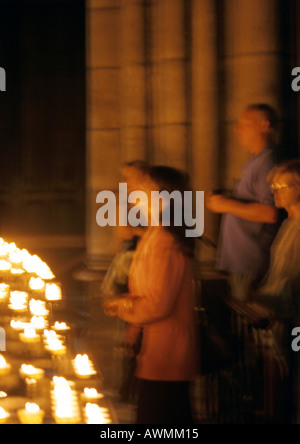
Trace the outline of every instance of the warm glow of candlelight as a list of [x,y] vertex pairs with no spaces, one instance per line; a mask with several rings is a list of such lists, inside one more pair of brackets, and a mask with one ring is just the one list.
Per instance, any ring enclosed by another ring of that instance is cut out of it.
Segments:
[[34,329],[31,325],[25,327],[24,332],[19,334],[21,340],[24,342],[30,343],[31,342],[36,342],[40,341],[40,337],[36,332],[35,327]]
[[0,419],[3,419],[1,420],[8,418],[10,416],[8,412],[1,407],[0,408]]
[[37,379],[41,379],[44,375],[44,370],[39,368],[35,368],[34,366],[30,365],[22,364],[21,367],[20,372],[23,377],[30,377],[30,378],[35,380]]
[[64,377],[53,377],[53,382],[54,388],[51,392],[52,405],[53,413],[55,419],[57,423],[77,423],[80,421],[80,417],[79,406],[77,400],[76,392],[71,387],[75,384],[70,381],[67,381]]
[[35,403],[26,402],[25,407],[26,411],[30,413],[34,413],[34,414],[39,412],[40,411],[40,407]]
[[13,329],[18,330],[23,330],[28,326],[30,326],[30,323],[19,321],[21,320],[14,321],[16,320],[11,320],[10,325]]
[[0,283],[0,300],[3,300],[7,298],[9,294],[10,288],[10,286],[4,283]]
[[19,311],[17,310],[23,310],[27,309],[27,307],[28,293],[23,291],[11,291],[10,296],[10,303],[9,307],[13,310]]
[[35,328],[28,326],[26,326],[24,330],[24,336],[26,336],[28,338],[34,338],[36,336],[36,332]]
[[38,316],[46,316],[49,314],[49,310],[46,309],[46,304],[44,301],[32,299],[29,301],[29,305],[30,311],[33,315]]
[[0,357],[0,368],[2,368],[6,367],[7,364],[5,359],[1,354]]
[[0,271],[9,271],[12,267],[10,263],[8,261],[4,260],[0,260]]
[[29,273],[34,273],[39,277],[42,279],[52,279],[55,277],[48,265],[44,262],[36,255],[29,255],[24,259],[23,264],[23,268]]
[[30,322],[32,326],[33,327],[37,330],[44,330],[46,328],[47,324],[44,317],[42,316],[33,316]]
[[38,277],[38,278],[31,277],[29,282],[29,286],[31,290],[43,290],[45,287],[45,283],[42,279]]
[[18,416],[22,424],[42,424],[45,412],[41,409],[40,409],[39,405],[35,403],[27,402],[25,405],[25,409],[21,409],[17,411]]
[[68,330],[71,328],[64,322],[59,322],[57,320],[52,328],[55,330],[59,330],[61,331]]
[[97,400],[103,398],[104,395],[102,393],[98,393],[98,391],[94,388],[84,388],[84,392],[82,393],[81,398],[87,400]]
[[54,330],[50,330],[46,329],[44,331],[44,335],[46,339],[52,338],[56,338],[58,337],[56,332]]
[[64,354],[66,350],[66,348],[60,340],[56,337],[50,337],[48,338],[47,338],[45,347],[46,349],[47,350],[55,354]]
[[11,268],[11,274],[16,275],[20,275],[25,273],[26,272],[22,269],[18,268]]
[[46,285],[45,296],[48,301],[57,301],[62,299],[61,289],[60,286],[54,283],[47,283]]
[[6,361],[3,355],[0,355],[0,369],[5,369],[10,367],[10,366]]
[[96,404],[91,403],[87,403],[85,407],[85,411],[86,419],[87,424],[104,424],[111,423],[110,415],[109,415],[107,411],[100,407]]
[[96,374],[96,372],[92,363],[89,359],[88,355],[86,354],[80,355],[82,354],[78,354],[73,361],[73,364],[75,372],[78,376],[82,376],[82,377],[86,376],[90,376]]

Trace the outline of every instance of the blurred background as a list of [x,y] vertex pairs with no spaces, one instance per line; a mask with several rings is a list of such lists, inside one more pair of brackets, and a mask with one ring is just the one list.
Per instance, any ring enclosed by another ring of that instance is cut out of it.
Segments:
[[[113,253],[113,234],[111,229],[98,227],[94,218],[97,210],[96,195],[101,189],[118,190],[121,162],[144,159],[185,169],[190,173],[194,190],[207,190],[230,187],[239,174],[247,154],[237,143],[233,126],[238,114],[248,103],[265,102],[275,107],[280,117],[278,140],[286,157],[298,157],[298,131],[299,95],[291,89],[292,69],[300,64],[299,25],[300,17],[298,0],[138,0],[1,0],[0,37],[0,65],[6,69],[7,91],[0,96],[1,162],[0,199],[0,235],[20,240],[26,246],[56,250],[62,248],[71,250],[73,260],[64,258],[64,267],[84,255],[84,262],[89,270],[104,270]],[[218,217],[205,213],[205,234],[216,241],[218,230]],[[202,265],[212,266],[215,251],[202,245],[197,255]]]
[[[85,309],[84,298],[89,293],[89,313],[97,302],[98,287],[90,284],[100,282],[115,252],[114,232],[112,228],[99,228],[96,223],[96,195],[102,190],[117,191],[123,162],[139,159],[180,168],[189,172],[194,190],[230,188],[239,175],[248,154],[238,144],[234,132],[234,124],[240,112],[250,103],[264,102],[274,106],[279,115],[278,143],[283,157],[299,157],[299,131],[300,94],[292,90],[292,69],[300,64],[300,0],[18,0],[0,0],[0,66],[6,70],[6,92],[0,92],[1,171],[0,180],[0,236],[42,257],[66,286],[70,305]],[[215,249],[199,241],[197,248],[197,260],[201,274],[213,272]],[[219,217],[205,212],[205,235],[214,242],[218,240]],[[106,342],[110,324],[103,318],[101,325],[108,328],[102,339]]]

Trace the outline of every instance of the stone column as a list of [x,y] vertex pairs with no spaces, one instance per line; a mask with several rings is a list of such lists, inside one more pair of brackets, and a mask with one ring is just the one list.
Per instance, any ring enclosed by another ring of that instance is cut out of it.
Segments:
[[225,155],[222,160],[224,171],[223,180],[227,185],[231,184],[233,178],[239,174],[241,167],[247,158],[247,154],[238,144],[234,133],[233,122],[248,103],[264,102],[274,106],[281,114],[282,110],[282,57],[281,12],[279,0],[227,0],[222,2],[224,9],[224,29],[222,57],[226,77],[222,81],[225,94],[222,101],[222,109],[224,132],[222,136],[225,147]]
[[[193,190],[210,191],[219,187],[218,175],[219,159],[218,153],[219,145],[218,96],[218,65],[217,42],[217,28],[216,5],[215,0],[193,0],[191,13],[192,45],[192,62],[191,66],[192,80],[192,157],[191,169]],[[204,235],[216,242],[218,237],[217,226],[218,218],[210,212],[205,209],[204,218]],[[211,262],[215,256],[215,250],[200,243],[197,251],[199,260],[203,262]]]
[[147,158],[147,129],[146,66],[145,29],[145,19],[144,0],[122,0],[121,4],[122,8],[121,27],[121,128],[121,138],[122,160],[127,161]]
[[106,268],[113,252],[113,228],[109,227],[100,228],[96,223],[96,213],[99,206],[96,202],[96,196],[100,190],[116,190],[119,182],[119,171],[121,155],[120,144],[121,123],[120,102],[120,72],[121,64],[119,28],[121,23],[120,18],[121,10],[119,0],[86,0],[86,99],[87,103],[86,132],[86,185],[87,189],[86,226],[86,238],[87,268],[92,272],[86,276],[97,276],[97,271]]
[[183,0],[153,0],[151,4],[151,18],[152,28],[151,32],[152,42],[152,100],[153,112],[152,116],[153,132],[153,150],[152,157],[155,162],[185,169],[187,165],[188,115],[187,81],[186,10],[188,3]]

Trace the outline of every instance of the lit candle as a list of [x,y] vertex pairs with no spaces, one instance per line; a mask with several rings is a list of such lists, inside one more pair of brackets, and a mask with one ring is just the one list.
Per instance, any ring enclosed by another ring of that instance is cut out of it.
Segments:
[[25,409],[18,410],[17,412],[19,419],[22,424],[42,424],[45,412],[36,404],[34,403],[27,402],[25,405]]
[[66,331],[70,329],[70,327],[64,322],[59,322],[57,320],[52,328],[55,330],[60,331]]
[[49,310],[46,309],[46,304],[44,301],[32,299],[29,301],[29,305],[30,311],[32,314],[32,315],[39,316],[46,316],[49,314]]
[[75,372],[78,377],[83,377],[81,378],[89,377],[95,374],[96,374],[96,372],[92,363],[89,359],[88,355],[86,354],[80,355],[82,354],[78,354],[73,361],[73,367]]
[[107,424],[111,423],[111,422],[110,416],[107,410],[100,407],[96,404],[91,403],[87,403],[85,407],[85,411],[86,421],[87,424]]
[[0,408],[0,424],[5,424],[10,416],[10,415],[6,410],[1,407]]
[[48,301],[57,301],[62,299],[61,288],[58,284],[52,283],[47,283],[46,285],[45,296]]
[[44,376],[44,370],[39,368],[35,368],[34,366],[30,365],[22,364],[20,369],[20,373],[23,378],[29,377],[32,379],[39,380],[43,378]]
[[105,396],[101,393],[98,393],[96,389],[94,388],[84,388],[84,392],[81,395],[81,399],[84,401],[95,401],[103,398]]
[[9,308],[10,308],[15,311],[22,311],[27,310],[27,307],[28,293],[23,291],[11,291],[10,296],[10,301]]
[[29,326],[28,326],[24,328],[24,333],[19,333],[20,338],[22,342],[29,343],[35,343],[40,341],[40,335],[36,333],[36,331],[33,327]]
[[4,260],[0,260],[0,271],[7,271],[11,270],[12,266],[8,261]]
[[4,283],[0,283],[0,301],[3,301],[9,296],[10,286]]
[[19,321],[21,320],[14,321],[16,320],[11,320],[10,325],[14,330],[24,330],[26,327],[31,325],[30,323]]
[[29,286],[31,290],[41,291],[42,290],[45,288],[45,283],[42,279],[38,277],[38,278],[31,277],[29,281]]
[[16,275],[16,276],[24,274],[26,272],[22,269],[18,268],[11,268],[11,273],[12,275]]
[[7,363],[3,355],[0,355],[0,374],[1,376],[6,375],[11,372],[11,365]]
[[30,324],[37,330],[44,330],[47,326],[47,322],[43,316],[33,316],[31,319]]
[[54,337],[49,337],[45,345],[45,349],[55,355],[62,355],[66,353],[66,348],[63,344],[58,338]]
[[55,421],[59,424],[65,424],[78,423],[80,420],[80,415],[76,392],[72,387],[75,386],[73,382],[69,381],[62,377],[53,377],[52,386],[53,384],[53,389],[51,392],[51,397],[53,414]]
[[23,260],[23,252],[18,249],[14,249],[16,250],[11,250],[9,253],[9,259],[10,263],[14,266],[19,266],[22,264]]
[[27,255],[23,262],[23,268],[29,273],[35,273],[39,278],[47,280],[52,279],[55,277],[54,275],[47,264],[40,259],[37,255]]

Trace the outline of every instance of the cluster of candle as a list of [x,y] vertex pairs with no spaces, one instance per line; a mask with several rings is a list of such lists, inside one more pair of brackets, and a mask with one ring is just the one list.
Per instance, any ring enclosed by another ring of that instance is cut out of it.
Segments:
[[[25,249],[19,250],[14,243],[7,243],[0,237],[0,275],[3,280],[0,284],[0,304],[7,304],[8,308],[14,312],[10,324],[17,337],[29,348],[32,344],[38,352],[42,346],[54,356],[65,355],[67,351],[65,340],[66,332],[71,329],[66,323],[56,321],[50,324],[48,316],[52,313],[52,304],[62,299],[62,292],[59,283],[52,281],[55,277],[47,264],[36,255],[32,255]],[[55,376],[51,382],[51,388],[50,392],[52,415],[56,423],[63,424],[70,424],[84,422],[88,424],[103,424],[111,422],[107,408],[101,407],[96,403],[104,396],[94,388],[85,388],[81,394],[77,391],[75,382],[67,380],[61,376]],[[28,402],[16,412],[20,422],[24,424],[43,424],[45,412],[36,403]],[[45,369],[37,367],[25,362],[18,369],[20,377],[24,379],[27,387],[29,383],[34,385],[34,389],[41,386],[40,382],[45,376]],[[72,363],[76,376],[82,378],[89,378],[97,373],[87,354],[77,354]],[[10,374],[12,366],[0,354],[0,376]],[[0,407],[0,423],[6,422],[10,414]],[[27,393],[30,399],[38,399],[35,390]],[[82,400],[80,405],[78,399]]]
[[80,410],[77,397],[77,393],[75,389],[75,384],[71,381],[69,381],[62,377],[54,376],[52,381],[51,400],[52,406],[53,416],[56,422],[60,424],[66,424],[79,423],[81,419]]
[[35,274],[42,279],[53,279],[54,276],[49,266],[36,255],[32,255],[25,249],[20,249],[16,247],[15,243],[9,243],[0,238],[0,271],[11,271],[13,270],[12,274],[22,274],[25,272]]
[[95,369],[87,354],[78,354],[73,361],[73,367],[75,372],[78,377],[89,377],[95,375],[96,373]]

